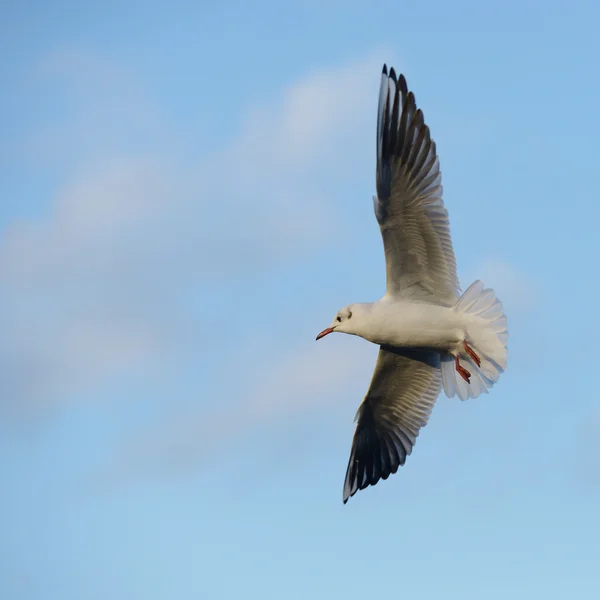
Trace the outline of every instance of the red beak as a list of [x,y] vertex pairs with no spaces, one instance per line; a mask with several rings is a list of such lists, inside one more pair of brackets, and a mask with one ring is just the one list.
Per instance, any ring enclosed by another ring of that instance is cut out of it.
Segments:
[[318,340],[334,331],[334,328],[330,327],[321,332],[317,335],[316,340]]

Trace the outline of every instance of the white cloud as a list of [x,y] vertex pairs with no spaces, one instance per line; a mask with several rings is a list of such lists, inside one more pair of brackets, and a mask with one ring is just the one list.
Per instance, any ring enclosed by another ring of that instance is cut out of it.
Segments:
[[[258,152],[280,166],[291,167],[299,161],[303,165],[313,165],[325,159],[333,163],[331,153],[344,142],[366,131],[372,134],[370,126],[374,120],[373,101],[376,97],[378,78],[381,65],[374,57],[339,68],[321,69],[293,84],[285,90],[275,106],[251,110],[244,134],[236,148],[240,156]],[[257,148],[256,140],[262,140]]]
[[36,160],[55,161],[65,174],[44,218],[10,224],[0,242],[0,293],[2,297],[0,372],[12,381],[5,403],[30,407],[43,406],[62,398],[67,390],[85,389],[114,374],[152,367],[178,355],[179,334],[194,317],[182,310],[179,300],[191,287],[208,285],[211,277],[233,278],[235,273],[315,251],[327,228],[327,200],[313,180],[325,172],[332,183],[344,174],[341,157],[350,142],[369,139],[379,64],[371,58],[337,69],[322,70],[300,78],[265,107],[251,107],[239,135],[200,163],[185,153],[184,135],[166,120],[131,72],[97,57],[70,51],[52,54],[41,62],[32,81],[65,109],[66,117],[46,121],[26,146]]

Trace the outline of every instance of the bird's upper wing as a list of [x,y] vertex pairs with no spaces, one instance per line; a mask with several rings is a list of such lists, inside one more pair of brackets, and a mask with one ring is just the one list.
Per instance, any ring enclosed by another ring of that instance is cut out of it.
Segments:
[[397,80],[393,67],[388,75],[384,64],[381,81],[377,125],[377,152],[375,212],[383,239],[386,264],[387,294],[395,296],[410,297],[452,304],[458,296],[459,286],[447,212],[442,197],[441,173],[435,145],[421,110],[417,109],[414,94],[408,91],[406,81],[402,74]]
[[441,389],[440,352],[391,348],[381,346],[369,390],[357,413],[357,423],[345,479],[343,498],[344,503],[359,490],[375,484],[381,479],[386,479],[405,463],[406,457],[411,453],[420,429],[425,426]]

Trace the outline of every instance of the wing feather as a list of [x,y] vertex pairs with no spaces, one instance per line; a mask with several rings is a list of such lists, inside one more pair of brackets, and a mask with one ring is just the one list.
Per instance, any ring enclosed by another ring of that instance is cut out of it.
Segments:
[[375,484],[381,479],[386,479],[403,465],[412,451],[421,428],[426,425],[441,388],[440,354],[432,351],[403,350],[381,346],[369,390],[357,413],[357,423],[345,478],[343,499],[344,503],[359,490]]
[[380,227],[385,251],[387,291],[390,296],[412,297],[449,304],[455,301],[460,291],[447,211],[442,198],[441,172],[435,145],[421,109],[417,108],[414,92],[408,90],[404,75],[397,78],[393,67],[388,74],[384,65],[381,81],[377,125],[377,155],[375,213]]

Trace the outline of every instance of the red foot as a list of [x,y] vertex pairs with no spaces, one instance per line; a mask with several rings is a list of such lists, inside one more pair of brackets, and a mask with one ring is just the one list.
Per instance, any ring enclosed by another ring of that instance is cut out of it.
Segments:
[[479,357],[475,352],[469,345],[465,339],[464,344],[464,348],[467,353],[475,363],[479,368],[481,365],[481,361]]
[[466,369],[460,365],[458,356],[455,356],[455,364],[456,370],[463,379],[470,385],[470,381],[471,373]]

